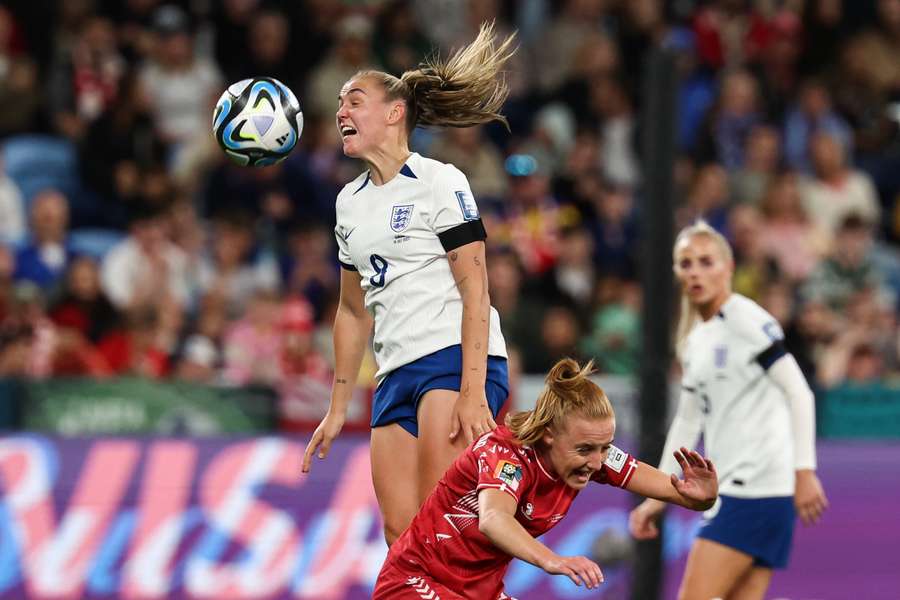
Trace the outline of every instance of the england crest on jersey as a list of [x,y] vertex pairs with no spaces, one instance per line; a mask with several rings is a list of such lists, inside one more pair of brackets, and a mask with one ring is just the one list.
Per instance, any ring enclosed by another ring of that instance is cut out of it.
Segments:
[[414,205],[410,204],[411,205],[395,205],[392,209],[390,226],[393,231],[398,233],[404,231],[410,224]]

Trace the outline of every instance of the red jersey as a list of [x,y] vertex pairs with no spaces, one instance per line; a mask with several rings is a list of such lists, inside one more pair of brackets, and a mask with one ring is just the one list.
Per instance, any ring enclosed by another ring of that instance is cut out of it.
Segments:
[[[506,427],[500,427],[480,438],[457,459],[427,499],[409,527],[391,547],[384,570],[398,571],[412,579],[419,575],[427,575],[429,581],[451,590],[461,598],[476,600],[495,599],[502,595],[504,575],[513,557],[495,546],[478,528],[478,491],[485,488],[496,488],[513,496],[517,501],[516,519],[534,538],[542,535],[564,518],[578,491],[550,473],[533,448],[521,445]],[[591,478],[598,482],[625,488],[638,463],[628,454],[612,446],[605,464]],[[380,577],[374,593],[377,599],[382,582]]]

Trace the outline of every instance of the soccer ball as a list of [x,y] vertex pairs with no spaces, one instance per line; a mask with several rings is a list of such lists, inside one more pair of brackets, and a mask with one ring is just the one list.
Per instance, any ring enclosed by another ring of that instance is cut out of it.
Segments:
[[229,86],[217,102],[213,116],[213,131],[216,141],[230,159],[241,165],[258,167],[272,165],[284,159],[296,145],[303,128],[303,117],[298,100],[292,91],[278,80],[268,77],[258,77],[240,81]]

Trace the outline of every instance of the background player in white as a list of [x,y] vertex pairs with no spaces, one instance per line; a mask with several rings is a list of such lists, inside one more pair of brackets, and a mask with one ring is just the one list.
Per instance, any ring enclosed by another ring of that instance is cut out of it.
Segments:
[[340,191],[336,204],[336,236],[343,268],[334,331],[336,370],[330,408],[307,446],[302,469],[308,471],[313,453],[324,459],[344,423],[347,407],[374,321],[374,349],[379,368],[373,406],[371,445],[373,480],[389,545],[408,526],[419,506],[457,455],[475,438],[497,426],[494,420],[508,394],[506,351],[496,311],[490,307],[485,262],[485,232],[465,176],[456,168],[410,152],[408,140],[416,125],[465,127],[505,118],[498,114],[508,92],[501,70],[512,54],[512,36],[496,46],[492,25],[484,25],[474,41],[445,60],[433,59],[398,78],[379,71],[361,71],[341,88],[336,116],[345,155],[363,160],[369,169]]
[[[814,397],[793,356],[785,351],[781,329],[775,319],[750,299],[732,292],[733,256],[727,240],[703,221],[681,230],[674,245],[674,270],[683,291],[676,346],[683,366],[681,401],[668,435],[660,470],[671,473],[678,468],[668,455],[674,448],[695,446],[702,430],[707,455],[715,462],[719,474],[720,500],[708,513],[690,553],[679,596],[683,599],[725,598],[746,600],[764,597],[774,569],[787,566],[796,511],[807,524],[816,522],[828,503],[816,474]],[[631,532],[641,540],[658,534],[654,522],[665,507],[660,501],[646,500],[630,514]]]

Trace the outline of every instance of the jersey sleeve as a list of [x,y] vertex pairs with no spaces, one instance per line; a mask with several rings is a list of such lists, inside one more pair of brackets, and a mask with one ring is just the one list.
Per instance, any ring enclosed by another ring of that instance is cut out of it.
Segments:
[[600,470],[592,475],[592,480],[596,482],[622,488],[625,488],[638,466],[638,462],[628,453],[614,446],[611,446],[606,459]]
[[341,265],[341,267],[348,270],[357,271],[357,269],[353,264],[352,260],[349,253],[349,248],[345,237],[347,234],[345,230],[340,224],[335,227],[335,236],[338,248],[338,259]]
[[434,182],[433,195],[433,205],[430,214],[430,225],[438,236],[445,251],[449,251],[474,241],[484,240],[487,236],[469,184],[464,174],[452,165],[448,165],[439,171]]
[[506,492],[515,498],[518,504],[524,491],[531,482],[531,475],[524,460],[510,443],[494,439],[490,441],[477,451],[478,471],[478,480],[476,489],[494,488]]
[[748,300],[736,314],[730,314],[726,316],[730,326],[740,337],[743,342],[749,346],[750,355],[763,369],[768,370],[776,361],[787,353],[784,344],[784,334],[777,320],[762,308]]

